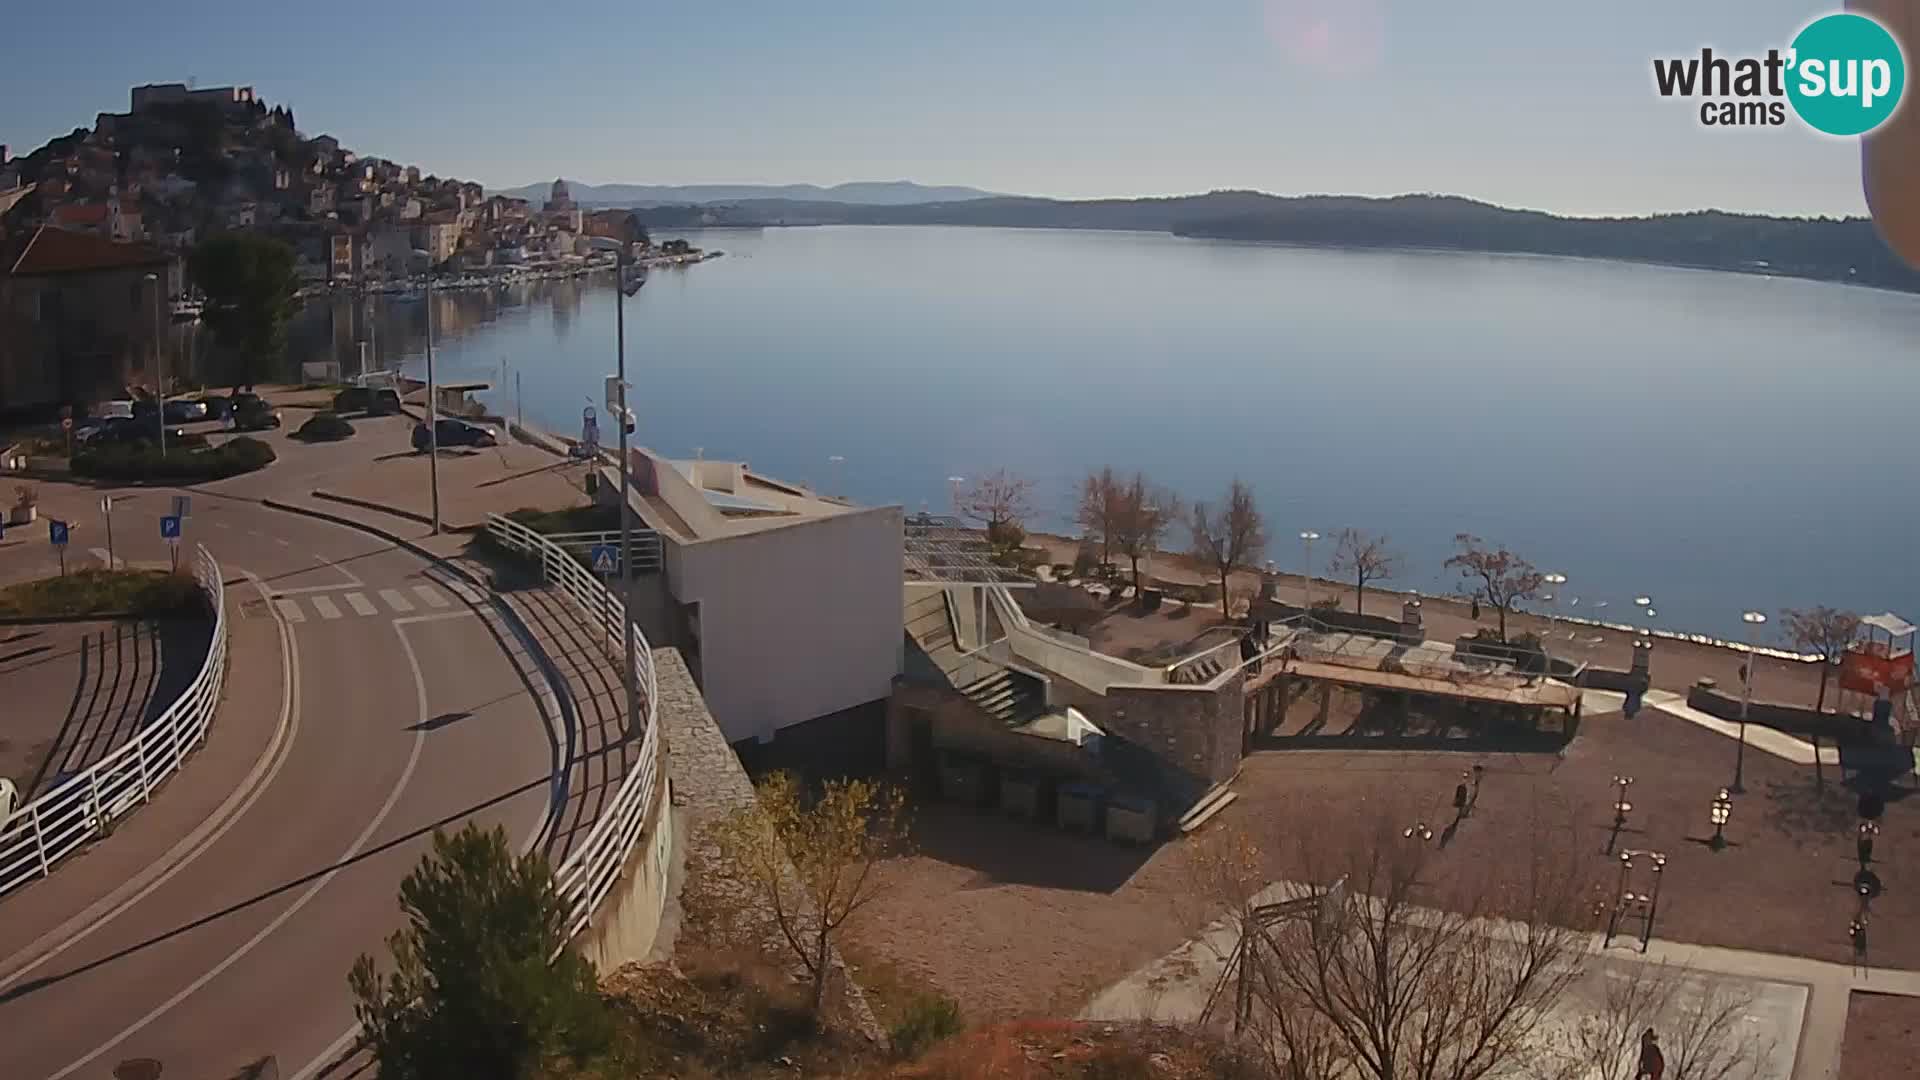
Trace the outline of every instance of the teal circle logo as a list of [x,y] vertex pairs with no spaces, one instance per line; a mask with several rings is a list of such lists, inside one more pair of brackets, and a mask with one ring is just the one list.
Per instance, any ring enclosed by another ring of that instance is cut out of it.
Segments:
[[1854,136],[1871,132],[1891,117],[1900,104],[1905,88],[1906,63],[1900,44],[1878,21],[1854,13],[1836,13],[1819,18],[1802,29],[1792,42],[1787,93],[1795,112],[1810,126],[1832,136]]

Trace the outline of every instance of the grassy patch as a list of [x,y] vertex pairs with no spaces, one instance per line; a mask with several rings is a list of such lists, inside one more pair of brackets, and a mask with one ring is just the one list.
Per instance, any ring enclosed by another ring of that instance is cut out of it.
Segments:
[[157,570],[122,570],[86,569],[60,576],[16,584],[0,590],[0,617],[43,618],[130,613],[150,618],[201,614],[203,597],[192,576]]
[[541,510],[534,508],[523,508],[506,514],[509,519],[534,531],[544,534],[617,530],[620,526],[618,507],[593,505],[573,507],[559,510]]

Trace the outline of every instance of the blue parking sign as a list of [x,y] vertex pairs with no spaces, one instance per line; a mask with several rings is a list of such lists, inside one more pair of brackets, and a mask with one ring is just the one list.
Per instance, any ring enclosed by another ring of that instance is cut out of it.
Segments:
[[49,519],[49,531],[50,541],[54,546],[63,547],[68,543],[69,527],[65,521]]
[[163,539],[176,542],[181,536],[181,518],[176,515],[168,515],[160,518],[160,532]]
[[600,574],[610,574],[616,571],[618,564],[617,550],[613,544],[597,544],[592,547],[590,557],[590,564],[593,571]]

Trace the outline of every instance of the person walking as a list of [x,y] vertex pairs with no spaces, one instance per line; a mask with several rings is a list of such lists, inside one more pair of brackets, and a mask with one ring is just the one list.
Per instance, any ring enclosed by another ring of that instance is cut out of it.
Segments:
[[1471,619],[1477,623],[1480,619],[1481,615],[1479,600],[1477,595],[1471,598],[1470,605]]
[[1634,1080],[1662,1080],[1665,1066],[1664,1056],[1659,1047],[1654,1029],[1648,1027],[1641,1036],[1639,1057]]

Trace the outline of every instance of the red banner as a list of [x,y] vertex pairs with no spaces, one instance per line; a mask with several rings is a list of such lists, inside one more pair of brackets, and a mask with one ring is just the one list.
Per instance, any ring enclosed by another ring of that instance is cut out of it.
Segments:
[[1875,696],[1883,688],[1892,695],[1903,692],[1912,684],[1914,671],[1912,653],[1905,653],[1892,657],[1867,652],[1850,650],[1843,655],[1839,683],[1846,690]]

